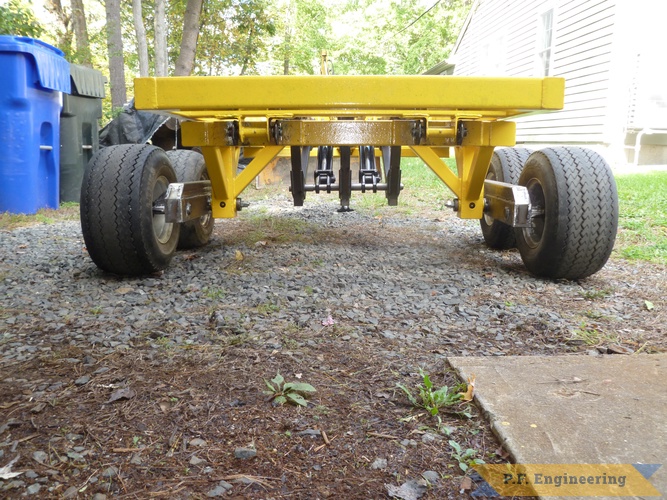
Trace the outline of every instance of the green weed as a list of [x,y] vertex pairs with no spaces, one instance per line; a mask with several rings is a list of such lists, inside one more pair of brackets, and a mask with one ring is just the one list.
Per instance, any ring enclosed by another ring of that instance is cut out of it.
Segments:
[[282,375],[278,372],[276,376],[270,381],[264,380],[268,390],[263,393],[270,395],[274,404],[281,405],[287,403],[306,407],[308,402],[304,399],[317,391],[312,385],[301,382],[286,382]]
[[420,368],[420,375],[422,378],[422,383],[417,386],[418,396],[413,395],[412,391],[407,388],[403,384],[397,383],[397,387],[401,389],[406,395],[412,406],[425,409],[433,416],[437,415],[441,407],[451,406],[461,401],[462,396],[458,391],[462,389],[461,385],[454,387],[443,386],[435,390],[428,374],[427,374]]
[[471,448],[468,448],[464,450],[460,444],[453,440],[449,440],[449,444],[453,451],[451,453],[451,457],[457,461],[459,466],[465,474],[471,466],[485,464],[484,460],[475,457],[478,453],[478,451]]

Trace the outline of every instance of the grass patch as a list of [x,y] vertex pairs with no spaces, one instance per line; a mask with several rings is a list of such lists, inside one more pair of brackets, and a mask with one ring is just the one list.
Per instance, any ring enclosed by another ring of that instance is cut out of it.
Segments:
[[580,294],[584,299],[592,301],[605,298],[613,293],[613,289],[609,288],[605,288],[601,289],[595,289],[580,291]]
[[61,204],[59,209],[40,209],[37,213],[32,215],[22,214],[16,214],[8,212],[0,213],[0,230],[11,230],[20,227],[24,227],[37,224],[52,224],[56,222],[71,220],[79,220],[79,204],[72,202],[65,202]]
[[631,260],[643,260],[667,265],[667,196],[667,172],[650,172],[636,174],[620,175],[616,177],[619,196],[619,228],[615,250],[617,256]]
[[248,246],[252,246],[261,241],[268,241],[280,243],[299,241],[312,241],[315,236],[321,229],[318,225],[309,222],[294,218],[272,217],[271,215],[257,214],[253,214],[243,217],[248,223],[248,230],[231,237],[229,241],[232,244],[244,244]]
[[600,331],[595,327],[583,321],[578,328],[574,329],[570,341],[580,342],[588,346],[597,346],[599,345],[618,342],[618,337],[613,334],[608,334]]

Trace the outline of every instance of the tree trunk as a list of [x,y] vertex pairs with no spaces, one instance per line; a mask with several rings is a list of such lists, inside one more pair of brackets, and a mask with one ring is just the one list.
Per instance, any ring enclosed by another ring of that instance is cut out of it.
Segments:
[[[252,46],[254,31],[254,25],[251,24],[248,36],[248,40],[246,45],[242,62],[242,67],[240,73],[241,76],[245,75],[246,70],[247,71],[253,45]],[[289,70],[289,68],[286,69]]]
[[289,32],[286,32],[285,37],[284,48],[283,71],[283,75],[289,75],[290,67],[290,36]]
[[159,77],[162,76],[167,76],[167,31],[165,7],[166,0],[155,0],[155,75]]
[[121,107],[125,104],[127,97],[125,82],[125,76],[122,33],[121,29],[120,0],[106,0],[105,4],[107,29],[107,45],[109,61],[110,83],[112,109]]
[[146,36],[146,32],[143,20],[142,11],[142,0],[133,0],[132,4],[134,25],[137,39],[137,44],[139,63],[139,76],[144,77],[149,76],[149,67],[147,43]]
[[64,30],[56,28],[55,33],[58,39],[57,42],[57,47],[65,53],[66,57],[70,57],[72,54],[72,32],[70,27],[71,17],[64,11],[60,0],[48,0],[45,6],[48,11],[55,15],[60,22]]
[[180,51],[176,64],[174,76],[189,76],[193,70],[199,33],[200,22],[203,0],[188,0],[184,17],[184,25]]
[[82,0],[71,0],[72,22],[76,41],[77,57],[79,63],[92,68],[92,60],[84,6]]

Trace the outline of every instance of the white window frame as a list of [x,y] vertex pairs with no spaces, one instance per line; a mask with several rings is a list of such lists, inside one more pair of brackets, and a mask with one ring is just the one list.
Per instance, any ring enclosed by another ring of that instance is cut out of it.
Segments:
[[479,45],[478,53],[479,67],[479,73],[485,76],[504,76],[507,72],[506,68],[507,52],[507,38],[504,30],[495,33],[485,38],[483,42]]
[[[556,7],[553,3],[549,3],[540,11],[537,17],[537,23],[535,61],[535,74],[540,77],[547,76],[552,76],[554,56],[556,28],[556,21],[557,11]],[[545,24],[545,16],[550,13],[551,15],[550,37],[548,45],[545,42],[546,35]],[[545,54],[549,56],[545,62]]]

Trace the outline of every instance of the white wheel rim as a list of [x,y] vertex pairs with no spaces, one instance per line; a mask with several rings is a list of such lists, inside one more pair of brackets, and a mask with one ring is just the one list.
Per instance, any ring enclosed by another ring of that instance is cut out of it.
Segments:
[[[170,239],[173,229],[173,223],[166,222],[165,214],[153,213],[153,229],[155,237],[159,243],[166,244]],[[157,178],[153,188],[152,200],[154,205],[160,198],[163,198],[169,184],[169,180],[163,176]]]

